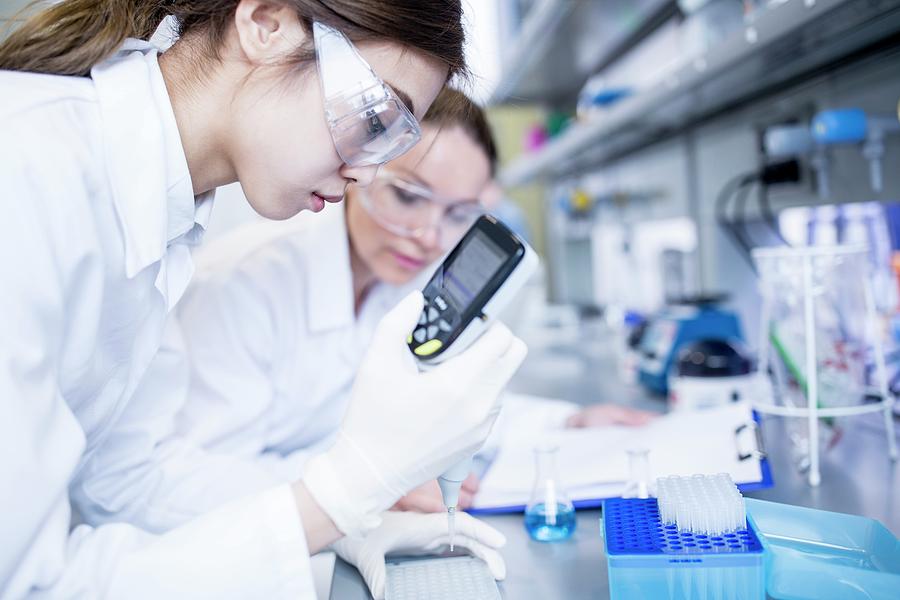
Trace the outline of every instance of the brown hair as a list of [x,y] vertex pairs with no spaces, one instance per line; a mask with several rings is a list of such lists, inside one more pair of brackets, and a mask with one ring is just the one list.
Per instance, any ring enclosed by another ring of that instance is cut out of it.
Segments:
[[445,86],[429,108],[422,120],[423,124],[432,124],[442,128],[460,127],[479,145],[488,157],[492,177],[495,173],[497,161],[497,151],[494,138],[484,110],[464,93]]
[[[167,15],[177,18],[179,37],[201,35],[212,58],[217,57],[240,0],[65,0],[34,14],[0,43],[0,69],[67,75],[87,76],[93,66],[113,54],[127,37],[148,39]],[[449,77],[466,74],[463,51],[464,37],[461,0],[278,0],[295,10],[309,33],[314,20],[337,28],[354,41],[386,41],[395,42],[435,59],[449,69]],[[302,63],[312,60],[315,54],[311,43],[297,51],[291,62]]]

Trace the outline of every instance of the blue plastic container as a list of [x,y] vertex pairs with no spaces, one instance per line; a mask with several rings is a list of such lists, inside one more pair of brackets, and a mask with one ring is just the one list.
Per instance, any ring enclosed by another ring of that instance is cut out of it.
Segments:
[[877,521],[867,518],[745,498],[748,515],[752,516],[766,551],[767,589],[771,597],[780,600],[875,600],[900,598],[900,541]]
[[695,535],[678,531],[674,525],[664,526],[660,520],[656,498],[644,499],[613,499],[604,501],[602,523],[609,574],[610,596],[613,600],[665,599],[670,600],[765,600],[764,550],[750,518],[747,529],[720,536]]

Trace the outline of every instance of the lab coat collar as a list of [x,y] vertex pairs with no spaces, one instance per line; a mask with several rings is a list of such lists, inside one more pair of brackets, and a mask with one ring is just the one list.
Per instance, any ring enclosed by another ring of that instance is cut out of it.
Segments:
[[329,204],[318,215],[303,215],[316,220],[316,226],[310,228],[309,232],[312,251],[307,266],[307,279],[304,286],[307,297],[307,317],[309,330],[316,333],[337,328],[351,326],[355,321],[354,298],[349,242],[345,219],[345,203]]
[[[105,156],[115,207],[124,238],[126,276],[130,278],[165,257],[169,245],[176,241],[190,245],[199,243],[207,226],[212,206],[213,191],[195,198],[188,168],[170,99],[159,67],[157,49],[148,42],[128,39],[115,56],[93,68],[91,74],[96,90],[102,116]],[[181,295],[166,293],[182,288],[182,282],[157,281],[157,286],[171,305]],[[158,276],[167,277],[164,264]]]

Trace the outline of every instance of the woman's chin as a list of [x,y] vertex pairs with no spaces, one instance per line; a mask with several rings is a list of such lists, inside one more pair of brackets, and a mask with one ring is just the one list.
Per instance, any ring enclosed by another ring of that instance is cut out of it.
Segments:
[[419,274],[416,272],[411,272],[394,265],[385,265],[383,264],[378,266],[376,273],[378,280],[384,283],[395,286],[402,286],[413,280]]

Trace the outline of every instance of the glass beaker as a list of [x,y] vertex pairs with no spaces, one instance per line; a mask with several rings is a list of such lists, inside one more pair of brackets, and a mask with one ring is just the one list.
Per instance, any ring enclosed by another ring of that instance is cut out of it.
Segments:
[[557,475],[556,462],[558,447],[554,445],[542,445],[534,448],[536,469],[536,476],[529,502],[526,508],[524,523],[529,534],[535,541],[548,542],[562,541],[572,536],[576,527],[576,518],[573,505],[568,496]]

